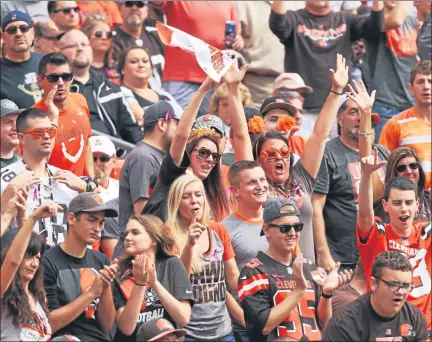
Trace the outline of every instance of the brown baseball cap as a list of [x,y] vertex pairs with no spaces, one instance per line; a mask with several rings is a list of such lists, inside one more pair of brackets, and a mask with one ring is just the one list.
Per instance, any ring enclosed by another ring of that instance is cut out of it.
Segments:
[[284,89],[287,90],[295,90],[301,93],[307,93],[309,94],[313,92],[312,88],[306,85],[304,81],[300,75],[296,73],[283,73],[278,76],[274,82],[273,88],[275,91]]
[[90,192],[81,193],[71,200],[68,210],[68,213],[73,213],[84,212],[86,213],[99,212],[103,211],[105,213],[105,217],[118,217],[118,212],[114,209],[107,206],[103,201],[99,194]]
[[43,37],[49,39],[60,39],[64,32],[60,31],[57,27],[54,22],[50,20],[51,21],[41,21],[37,22],[34,26],[35,33],[35,37]]

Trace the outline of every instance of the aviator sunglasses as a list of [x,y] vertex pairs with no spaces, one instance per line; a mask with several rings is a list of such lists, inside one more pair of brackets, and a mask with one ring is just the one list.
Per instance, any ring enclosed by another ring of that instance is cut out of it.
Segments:
[[268,224],[269,227],[279,228],[280,232],[283,234],[287,233],[293,228],[296,233],[301,232],[303,228],[304,224],[305,223],[300,222],[299,223],[291,224],[283,224],[279,225],[275,224]]
[[212,151],[204,147],[199,148],[201,149],[193,149],[193,151],[198,152],[197,158],[205,160],[208,159],[211,155],[213,159],[213,164],[217,164],[219,161],[221,157],[220,153],[216,152],[210,152]]
[[413,163],[406,164],[402,164],[397,166],[395,169],[398,172],[396,173],[400,173],[405,172],[408,166],[411,170],[415,170],[419,168],[419,164],[416,162],[411,162]]

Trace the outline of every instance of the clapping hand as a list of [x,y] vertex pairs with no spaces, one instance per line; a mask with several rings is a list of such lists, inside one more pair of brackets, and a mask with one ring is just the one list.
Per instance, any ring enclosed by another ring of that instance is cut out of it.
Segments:
[[292,265],[293,273],[293,278],[295,282],[295,290],[300,291],[304,291],[307,287],[307,281],[305,277],[304,278],[303,267],[303,255],[299,254],[295,259]]
[[143,255],[137,255],[133,261],[132,262],[132,272],[136,283],[141,285],[145,285],[149,280],[149,272],[150,262],[151,264],[149,257],[145,254],[141,254]]
[[349,76],[348,70],[349,70],[348,66],[346,66],[346,59],[341,54],[337,54],[336,67],[336,71],[332,70],[334,69],[329,69],[331,75],[332,83],[332,91],[339,93],[342,93],[343,90],[346,86],[348,82]]
[[362,114],[365,110],[371,113],[372,108],[375,98],[376,90],[372,91],[371,95],[369,95],[364,84],[361,79],[358,84],[355,80],[353,80],[354,88],[350,85],[348,85],[349,91],[347,95],[351,100],[355,102]]
[[328,275],[324,283],[323,288],[323,292],[328,295],[332,294],[333,292],[339,288],[344,284],[348,282],[352,278],[353,272],[352,270],[345,270],[339,274],[338,270],[340,266],[340,262],[337,262],[330,273]]
[[387,163],[386,161],[379,161],[378,158],[378,151],[376,147],[374,147],[373,150],[373,155],[370,155],[366,157],[361,158],[361,171],[370,174],[379,169]]
[[99,271],[99,275],[102,281],[103,292],[104,291],[109,288],[110,288],[111,284],[115,277],[118,271],[118,260],[116,259],[115,258],[110,266],[105,265],[103,269]]

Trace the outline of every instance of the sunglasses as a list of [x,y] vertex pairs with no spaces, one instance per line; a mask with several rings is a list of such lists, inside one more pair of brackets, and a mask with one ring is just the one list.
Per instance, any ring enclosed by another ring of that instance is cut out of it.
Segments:
[[94,156],[94,161],[95,163],[98,159],[103,163],[105,163],[111,160],[111,157],[106,156],[102,156],[98,157]]
[[44,138],[46,133],[49,135],[49,138],[54,138],[57,132],[57,128],[55,127],[49,127],[47,128],[36,128],[24,131],[22,134],[30,134],[36,139],[40,139]]
[[133,8],[131,7],[135,6],[139,8],[143,8],[145,5],[145,3],[140,1],[127,1],[126,0],[125,5],[128,8]]
[[108,39],[112,39],[115,33],[116,32],[110,31],[105,31],[107,32],[100,30],[96,30],[94,33],[94,37],[98,38],[102,38],[104,36]]
[[72,74],[74,73],[64,73],[59,75],[57,74],[44,75],[43,77],[45,77],[50,83],[54,83],[58,82],[58,81],[61,77],[63,81],[68,82],[72,80],[74,75]]
[[66,8],[55,10],[54,13],[63,12],[63,14],[70,14],[72,10],[76,13],[79,13],[80,9],[80,7],[68,7],[70,8]]
[[417,162],[414,162],[410,163],[405,165],[405,164],[398,165],[395,169],[397,173],[401,173],[406,171],[406,170],[408,166],[411,170],[415,170],[419,168],[419,164]]
[[[291,150],[287,147],[283,147],[280,149],[269,147],[269,148],[261,152],[263,156],[264,155],[267,159],[269,163],[281,158],[289,160],[290,158]],[[280,158],[278,157],[279,154]]]
[[199,148],[201,149],[193,149],[193,151],[198,152],[197,158],[205,160],[212,156],[213,160],[213,164],[217,164],[219,161],[221,157],[221,154],[217,152],[210,152],[212,151],[204,147]]
[[303,228],[304,224],[305,223],[300,222],[299,223],[293,224],[283,224],[279,225],[275,224],[268,224],[269,227],[272,227],[279,228],[280,232],[283,234],[287,233],[293,228],[296,233],[301,232]]
[[13,35],[17,33],[18,29],[19,29],[21,33],[26,33],[30,30],[30,26],[26,25],[19,25],[21,26],[16,26],[10,27],[5,30],[8,34]]

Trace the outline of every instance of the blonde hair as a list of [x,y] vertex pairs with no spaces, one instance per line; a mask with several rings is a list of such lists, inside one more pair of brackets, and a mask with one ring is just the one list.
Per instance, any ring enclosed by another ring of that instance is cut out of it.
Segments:
[[[203,216],[201,220],[201,225],[208,226],[211,222],[211,217],[210,210],[204,186],[201,180],[196,176],[189,174],[185,174],[178,178],[177,178],[171,186],[168,196],[167,211],[168,215],[167,224],[178,247],[180,256],[183,251],[188,239],[189,231],[189,223],[185,222],[179,211],[180,204],[186,186],[194,182],[199,182],[204,198]],[[200,273],[204,264],[200,259],[198,252],[195,252],[192,258],[192,273],[195,274]]]
[[[224,98],[228,97],[228,88],[226,83],[224,83],[217,88],[216,88],[210,100],[209,108],[208,110],[210,114],[218,115],[218,111],[219,101]],[[252,96],[247,86],[240,82],[239,87],[241,99],[243,106],[246,107],[253,106]]]

